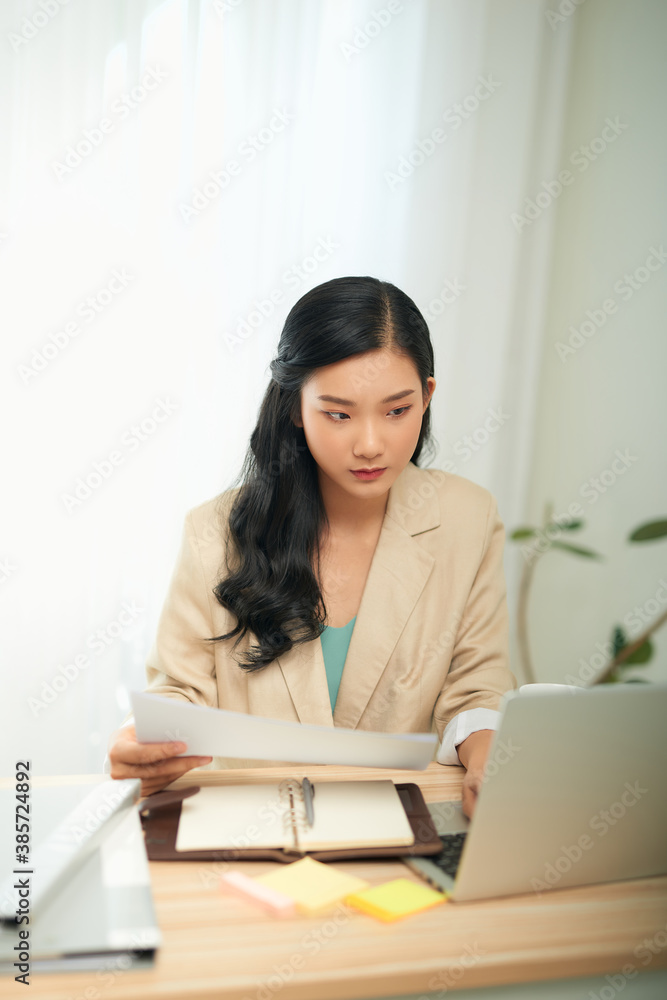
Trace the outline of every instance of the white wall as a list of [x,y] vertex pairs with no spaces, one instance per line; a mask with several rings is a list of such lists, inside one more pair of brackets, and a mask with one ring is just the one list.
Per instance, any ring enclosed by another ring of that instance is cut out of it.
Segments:
[[[561,161],[574,180],[523,232],[530,241],[552,213],[556,223],[531,479],[525,514],[528,524],[541,520],[545,502],[552,501],[556,513],[565,513],[571,503],[580,503],[586,527],[563,538],[603,552],[605,562],[595,563],[552,551],[537,566],[530,606],[530,633],[538,681],[561,681],[569,673],[578,676],[613,629],[638,607],[651,620],[665,610],[667,587],[667,541],[632,546],[625,540],[632,529],[645,521],[667,516],[667,471],[665,435],[667,424],[667,340],[665,333],[667,258],[653,271],[640,271],[637,290],[628,289],[622,276],[643,267],[653,248],[667,247],[667,137],[664,126],[664,95],[667,90],[667,5],[657,0],[629,4],[620,0],[587,0],[572,14],[573,50]],[[570,324],[580,329],[588,310],[604,312],[605,299],[617,306],[591,337],[580,337],[581,346],[571,354],[556,346],[568,343]],[[608,118],[625,126],[585,171],[576,151],[600,135]],[[667,680],[667,626],[656,634],[656,654],[648,668],[633,667],[628,675]],[[630,453],[625,469],[603,493],[591,481],[610,468],[617,452]],[[645,626],[635,616],[628,630],[635,637]]]
[[[433,465],[455,469],[495,493],[508,531],[552,498],[558,511],[579,496],[580,485],[608,465],[616,448],[634,448],[640,457],[617,487],[586,510],[590,540],[611,557],[603,567],[580,564],[553,553],[538,570],[532,622],[541,679],[559,679],[636,604],[651,598],[667,568],[664,546],[634,551],[621,542],[629,527],[665,511],[659,489],[660,421],[647,418],[650,380],[659,378],[657,302],[665,281],[660,270],[577,355],[563,364],[552,346],[568,325],[600,305],[624,270],[638,267],[665,230],[657,133],[664,9],[649,1],[622,6],[587,0],[563,23],[548,24],[557,0],[414,0],[349,59],[342,49],[373,17],[374,0],[244,0],[222,18],[214,4],[171,0],[107,3],[67,4],[47,24],[0,59],[0,97],[9,111],[0,165],[0,308],[7,358],[0,371],[4,489],[0,541],[0,604],[4,697],[0,705],[0,774],[27,748],[37,774],[99,770],[108,734],[125,716],[129,690],[145,686],[145,666],[187,509],[225,488],[236,473],[268,378],[267,368],[289,307],[309,288],[339,274],[376,274],[403,287],[429,315],[436,357],[434,432],[440,448]],[[533,224],[519,231],[510,218],[581,142],[589,142],[615,114],[630,126]],[[179,207],[255,133],[269,124],[277,106],[295,118],[195,219],[185,222]],[[81,505],[67,511],[62,497],[166,397],[177,407]],[[104,292],[113,269],[126,269],[133,279],[46,367],[25,381],[19,370],[78,314],[82,298]],[[57,177],[53,165],[105,116],[114,129],[68,173]],[[261,301],[280,291],[280,306],[232,353],[226,339]],[[125,117],[115,110],[118,99],[158,68],[166,77]],[[17,33],[35,5],[20,0],[0,5],[0,39]],[[386,180],[438,127],[442,139],[400,183]],[[506,564],[512,614],[521,554],[508,543]],[[440,311],[431,308],[448,281],[464,283],[466,291]],[[484,441],[487,411],[500,408],[511,416]],[[311,256],[316,245],[331,238],[338,246],[318,265]],[[295,284],[284,277],[305,260],[316,264]],[[484,445],[468,456],[458,443],[481,433]],[[90,662],[70,679],[63,672],[84,653]],[[118,619],[126,602],[140,609],[128,626]],[[100,627],[113,641],[97,649],[89,644]],[[487,100],[474,96],[482,79],[495,81]],[[57,681],[59,697],[34,707]],[[462,121],[449,113],[462,102],[470,110]]]
[[[339,274],[375,274],[404,288],[429,315],[436,357],[435,435],[440,447],[434,466],[448,466],[493,491],[507,524],[522,516],[528,461],[541,326],[529,317],[544,314],[544,262],[552,231],[543,228],[538,253],[509,222],[529,179],[558,153],[569,31],[551,33],[544,14],[550,0],[410,0],[379,32],[372,0],[250,0],[234,5],[168,0],[97,0],[63,6],[36,30],[31,0],[0,4],[0,34],[8,48],[0,64],[0,101],[8,108],[6,138],[0,158],[0,328],[6,333],[6,363],[0,367],[1,463],[4,479],[0,544],[0,607],[4,697],[0,702],[0,773],[9,773],[17,756],[30,753],[35,774],[99,771],[109,734],[127,714],[128,691],[145,687],[145,662],[176,555],[185,511],[228,487],[238,469],[268,378],[267,369],[288,310],[309,288]],[[451,305],[436,310],[443,286],[458,279],[467,289]],[[244,167],[223,189],[209,179],[233,159]],[[485,431],[489,409],[511,413],[496,434]],[[268,138],[254,158],[241,151],[260,130]],[[88,321],[79,310],[89,295],[103,307]],[[126,287],[106,288],[115,269],[131,276]],[[113,452],[119,460],[103,479],[96,466]],[[456,449],[467,434],[482,445],[472,454]],[[69,498],[84,479],[95,485],[73,505]],[[233,350],[227,338],[256,316]],[[172,411],[157,423],[151,416],[162,399]],[[294,119],[274,132],[275,108]],[[131,429],[144,421],[150,429],[139,439]],[[317,260],[311,255],[324,242],[331,248]],[[45,348],[49,364],[31,368]],[[276,309],[256,311],[275,294]]]

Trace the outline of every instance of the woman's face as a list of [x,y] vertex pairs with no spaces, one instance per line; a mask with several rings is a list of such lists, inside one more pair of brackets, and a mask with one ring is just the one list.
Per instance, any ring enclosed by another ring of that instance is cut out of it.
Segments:
[[[301,420],[296,423],[303,428],[307,444],[320,470],[320,481],[323,489],[338,489],[357,497],[378,497],[387,492],[412,457],[420,434],[423,414],[435,388],[435,378],[428,378],[429,398],[424,402],[419,376],[412,360],[385,348],[366,352],[318,369],[301,390]],[[353,471],[379,468],[385,470],[373,479],[356,476]]]

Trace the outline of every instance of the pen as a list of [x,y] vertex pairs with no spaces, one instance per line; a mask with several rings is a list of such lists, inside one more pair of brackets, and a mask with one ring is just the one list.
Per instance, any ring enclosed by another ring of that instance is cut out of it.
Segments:
[[304,796],[304,800],[306,815],[306,819],[309,827],[312,827],[314,823],[314,810],[313,806],[314,788],[308,778],[304,778],[302,782],[302,787]]

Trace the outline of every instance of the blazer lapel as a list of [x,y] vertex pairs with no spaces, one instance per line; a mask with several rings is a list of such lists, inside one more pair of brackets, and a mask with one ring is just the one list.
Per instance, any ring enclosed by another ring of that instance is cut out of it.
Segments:
[[423,489],[426,483],[423,471],[410,462],[391,487],[382,527],[370,567],[348,651],[335,709],[332,715],[320,640],[299,644],[278,660],[300,722],[356,728],[431,572],[435,559],[412,537],[439,525],[441,519],[436,494]]
[[382,528],[370,568],[350,642],[334,714],[334,724],[347,728],[356,728],[377,685],[404,628],[421,594],[435,562],[435,558],[417,543],[413,536],[440,524],[439,507],[434,493],[424,498],[418,490],[424,486],[423,472],[410,462],[391,488]]
[[278,662],[300,722],[321,725],[334,725],[321,642],[319,638],[311,642],[302,643],[292,648],[289,653],[278,658]]

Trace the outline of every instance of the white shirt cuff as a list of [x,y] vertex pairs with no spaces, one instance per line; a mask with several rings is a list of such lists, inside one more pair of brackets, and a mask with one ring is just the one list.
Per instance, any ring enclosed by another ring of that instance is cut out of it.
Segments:
[[[110,763],[108,751],[103,764],[102,772],[105,774],[110,774]],[[134,725],[134,717],[130,716],[119,728],[120,729],[130,726]]]
[[440,764],[462,766],[456,748],[456,747],[474,732],[484,729],[490,729],[497,730],[502,712],[485,708],[476,708],[460,712],[451,719],[445,728],[441,744],[436,759]]

